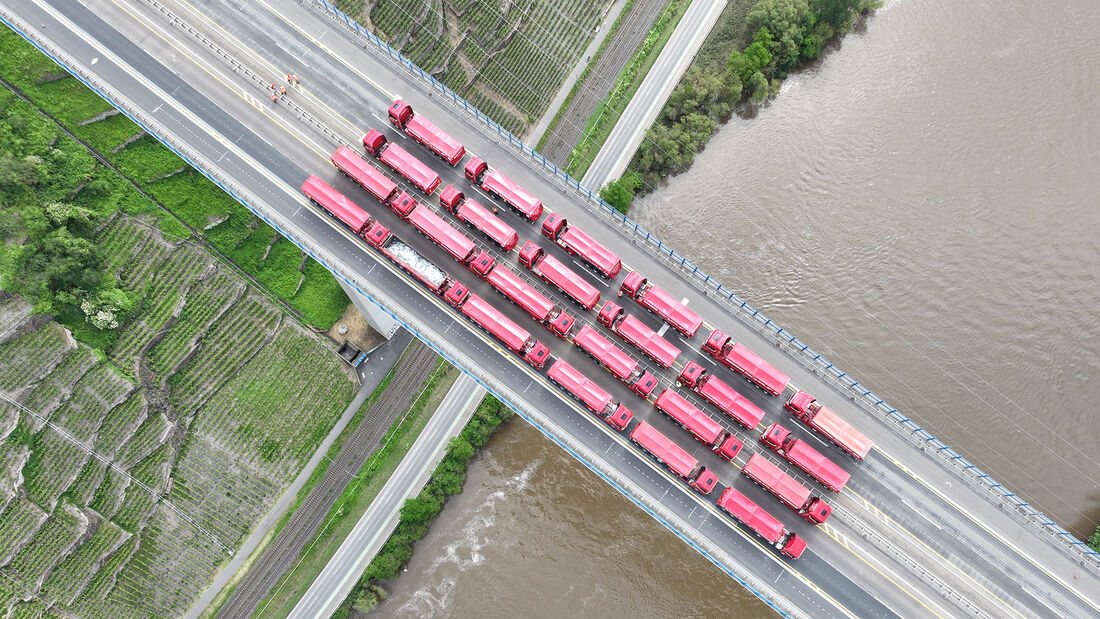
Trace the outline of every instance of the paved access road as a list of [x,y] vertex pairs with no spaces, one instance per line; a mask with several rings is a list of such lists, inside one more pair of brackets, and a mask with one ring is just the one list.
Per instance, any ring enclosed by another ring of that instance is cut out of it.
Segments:
[[290,617],[307,619],[329,616],[337,609],[399,522],[400,510],[406,499],[419,493],[444,455],[450,438],[460,433],[485,395],[485,389],[466,374],[462,374],[449,391],[401,463],[330,561],[291,613]]
[[644,80],[582,179],[585,186],[598,189],[619,178],[641,144],[646,132],[656,118],[726,5],[725,0],[697,0],[691,4]]
[[[549,206],[575,220],[675,294],[684,297],[710,321],[756,349],[869,433],[884,450],[853,470],[853,491],[831,499],[844,516],[830,523],[830,531],[812,531],[674,427],[599,371],[564,343],[550,342],[555,354],[603,381],[610,391],[717,470],[725,483],[733,483],[809,539],[809,555],[789,564],[737,527],[610,431],[545,386],[545,380],[502,354],[455,314],[303,204],[293,188],[311,171],[325,170],[324,155],[335,146],[302,125],[283,107],[256,110],[261,93],[219,66],[217,60],[173,37],[171,26],[135,20],[142,3],[91,2],[92,10],[59,0],[48,4],[16,3],[26,23],[50,23],[37,36],[57,41],[88,71],[93,57],[95,73],[151,114],[170,136],[193,148],[294,225],[290,236],[327,248],[330,264],[344,274],[369,280],[374,290],[433,341],[447,343],[459,364],[483,378],[586,461],[595,465],[666,521],[781,606],[815,615],[954,614],[957,607],[888,550],[862,538],[863,526],[887,535],[910,558],[991,614],[1012,614],[1012,607],[1033,614],[1085,615],[1095,611],[1094,603],[1074,589],[1072,573],[1080,570],[1029,529],[1021,527],[931,459],[920,455],[890,429],[844,399],[831,388],[682,281],[662,263],[636,249],[605,222],[592,217],[549,181],[528,169],[448,107],[418,93],[390,64],[376,61],[307,12],[286,19],[262,3],[230,7],[211,2],[220,23],[247,47],[261,48],[250,40],[265,41],[263,59],[300,74],[339,114],[379,128],[391,94],[374,84],[384,78],[407,89],[401,94],[453,132],[471,148],[535,191]],[[438,264],[451,265],[448,258],[375,204],[370,210]],[[766,409],[766,421],[793,424],[776,403],[728,372],[721,376]],[[697,338],[690,342],[669,336],[685,350],[684,359],[699,359]],[[323,45],[297,28],[325,31]],[[337,183],[342,190],[370,206],[348,183]],[[492,300],[495,293],[477,283],[474,290]],[[532,230],[513,218],[514,225],[530,239]],[[472,277],[450,265],[450,271],[471,284]],[[660,372],[663,387],[673,383],[668,372]],[[464,182],[438,165],[452,183]],[[972,517],[998,530],[996,534],[972,521]],[[519,320],[518,311],[497,304]],[[751,446],[751,436],[739,431]]]

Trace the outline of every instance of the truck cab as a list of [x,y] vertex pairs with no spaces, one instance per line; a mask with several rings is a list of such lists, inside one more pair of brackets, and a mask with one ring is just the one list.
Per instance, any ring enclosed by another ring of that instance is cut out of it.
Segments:
[[447,209],[450,213],[454,214],[456,209],[465,201],[463,192],[451,185],[447,185],[440,194],[440,205]]
[[532,241],[528,241],[521,249],[518,256],[519,262],[528,269],[532,269],[544,252],[541,247]]
[[798,390],[787,400],[784,406],[787,410],[795,414],[799,419],[806,420],[813,417],[820,407],[813,396],[802,390]]
[[599,312],[597,318],[600,323],[610,328],[615,324],[623,312],[623,307],[612,301],[607,301],[603,307]]
[[831,507],[826,504],[825,501],[818,497],[812,497],[804,507],[798,511],[803,518],[812,524],[817,525],[825,522],[831,513]]
[[367,231],[363,234],[363,238],[374,247],[381,247],[390,236],[390,230],[381,224],[376,222],[372,222]]
[[633,413],[626,407],[620,404],[616,407],[616,410],[606,416],[605,421],[610,425],[620,431],[624,430],[629,424],[633,417]]
[[548,321],[547,325],[550,330],[563,339],[570,331],[575,323],[575,319],[571,315],[564,311],[558,310],[558,314]]
[[392,211],[406,221],[418,204],[416,200],[406,192],[403,191],[389,201],[389,207]]
[[736,437],[731,434],[727,434],[725,438],[714,451],[721,457],[732,462],[743,448],[743,443]]
[[567,224],[566,219],[557,213],[551,212],[542,224],[542,234],[551,240],[556,241],[560,232],[564,229]]
[[638,293],[639,293],[648,280],[636,271],[631,271],[625,278],[620,287],[621,292],[634,299]]
[[481,177],[485,174],[488,169],[488,165],[485,161],[477,157],[471,157],[464,167],[464,173],[467,179],[475,184],[480,184]]
[[783,452],[790,437],[791,432],[779,424],[776,423],[769,425],[759,439],[774,452],[779,453]]
[[412,107],[408,104],[399,99],[394,101],[388,109],[388,113],[391,123],[400,130],[404,130],[406,122],[412,117],[413,113]]
[[550,356],[550,349],[544,344],[537,340],[533,340],[533,343],[524,355],[524,359],[537,370],[543,369]]
[[468,269],[483,279],[488,276],[489,273],[495,265],[495,260],[485,250],[479,250],[469,262],[465,263]]
[[386,144],[387,140],[385,136],[375,129],[371,129],[361,140],[366,150],[374,157],[378,157]]
[[[701,348],[713,357],[719,357],[730,338],[720,330],[714,329],[711,334]],[[625,281],[623,285],[625,286]]]
[[443,298],[447,303],[456,308],[460,307],[465,301],[469,294],[469,289],[458,281],[451,280],[450,286],[444,293]]
[[678,378],[679,381],[693,388],[695,387],[699,380],[705,372],[705,369],[699,363],[691,361],[686,364]]
[[713,490],[718,480],[717,475],[704,466],[699,474],[688,484],[702,494],[707,495]]
[[782,553],[788,557],[794,559],[800,558],[804,552],[807,546],[806,542],[795,533],[790,533],[784,540],[780,542],[779,548]]
[[648,398],[657,386],[657,380],[652,374],[644,370],[639,378],[629,385],[631,390],[643,398]]

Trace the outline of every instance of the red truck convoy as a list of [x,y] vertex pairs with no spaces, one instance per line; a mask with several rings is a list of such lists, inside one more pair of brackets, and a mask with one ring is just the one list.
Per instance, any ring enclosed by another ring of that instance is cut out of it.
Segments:
[[731,461],[735,458],[743,446],[740,440],[725,431],[721,425],[689,402],[672,389],[665,389],[658,397],[654,404],[656,408],[682,427],[725,459]]
[[772,545],[785,555],[793,559],[801,557],[807,546],[805,541],[796,534],[787,532],[781,522],[769,513],[758,506],[743,494],[731,487],[727,487],[720,496],[717,502],[718,507],[743,524]]
[[381,224],[373,221],[369,215],[351,201],[316,176],[312,176],[302,185],[302,190],[310,200],[338,219],[359,236],[364,239],[397,265],[415,277],[431,290],[457,309],[523,359],[537,369],[542,369],[549,358],[550,349],[534,338],[529,333],[476,294],[470,294],[468,288],[449,277],[446,272],[419,254]]
[[799,390],[785,402],[785,408],[801,421],[831,441],[856,460],[862,462],[873,446],[873,442],[867,437],[830,409],[822,405],[804,391]]
[[662,337],[636,317],[626,313],[621,306],[611,301],[607,301],[597,316],[598,321],[620,337],[637,348],[664,368],[669,368],[679,355],[681,351]]
[[599,300],[599,293],[596,288],[567,266],[552,256],[547,255],[541,247],[533,242],[529,241],[521,249],[519,255],[519,261],[522,265],[536,274],[543,280],[559,289],[586,310],[591,310]]
[[641,397],[648,398],[657,385],[656,378],[625,352],[614,345],[589,325],[584,325],[573,339],[573,344],[589,355]]
[[589,235],[575,226],[570,225],[565,218],[556,213],[550,213],[542,224],[542,233],[570,254],[578,256],[593,267],[606,278],[613,279],[621,271],[622,265],[619,257]]
[[666,465],[671,471],[684,480],[693,488],[702,494],[707,495],[712,491],[718,480],[716,475],[700,463],[696,458],[680,447],[673,441],[648,423],[641,421],[629,435],[632,441],[660,462]]
[[687,385],[706,400],[740,424],[749,429],[753,429],[760,423],[764,416],[764,411],[740,394],[730,386],[720,379],[706,371],[701,365],[695,362],[687,362],[679,377],[679,381]]
[[676,301],[673,296],[661,288],[650,283],[637,272],[629,272],[619,288],[623,293],[636,301],[642,306],[660,317],[672,327],[687,337],[692,339],[702,325],[702,318],[681,303]]
[[551,366],[547,373],[549,379],[560,386],[572,396],[583,404],[592,412],[616,429],[621,431],[627,427],[633,416],[632,412],[624,406],[616,401],[605,391],[581,372],[559,358]]
[[372,129],[362,139],[362,143],[368,152],[405,178],[422,191],[430,195],[434,193],[441,181],[437,173],[398,144],[388,142],[386,137],[379,131]]
[[389,207],[396,214],[413,225],[418,231],[446,251],[458,261],[480,277],[485,277],[496,261],[486,252],[478,248],[471,239],[451,225],[427,206],[419,203],[404,191],[389,200]]
[[552,302],[502,263],[497,263],[485,278],[491,286],[511,301],[525,310],[536,320],[545,326],[558,337],[564,338],[570,332],[576,320]]
[[472,157],[465,165],[464,172],[467,179],[491,195],[502,200],[530,221],[533,222],[541,216],[543,209],[542,202],[502,173],[494,169],[490,169],[487,163],[478,157]]
[[474,228],[494,242],[506,252],[510,251],[518,244],[518,235],[514,229],[484,207],[472,199],[466,199],[463,193],[451,185],[447,185],[440,195],[440,204],[465,224]]
[[719,330],[714,330],[703,345],[702,349],[723,364],[740,373],[772,395],[781,395],[789,383],[789,377],[767,362],[742,344],[732,342],[730,337]]
[[418,142],[427,147],[434,153],[452,166],[456,165],[466,153],[463,145],[423,116],[415,113],[410,105],[399,99],[393,102],[388,110],[389,118],[392,124]]
[[773,494],[782,502],[809,522],[816,525],[825,522],[831,512],[831,508],[820,498],[812,495],[810,490],[784,472],[760,453],[753,453],[741,471],[749,478]]
[[773,451],[804,471],[823,485],[834,492],[840,492],[849,480],[850,474],[818,452],[805,441],[793,437],[790,431],[779,424],[771,424],[759,439]]

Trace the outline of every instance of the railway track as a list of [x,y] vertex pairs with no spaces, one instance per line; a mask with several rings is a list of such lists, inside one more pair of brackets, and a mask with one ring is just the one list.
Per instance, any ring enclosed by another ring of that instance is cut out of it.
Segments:
[[393,379],[344,444],[319,481],[277,536],[264,549],[219,611],[217,618],[249,618],[255,613],[259,605],[289,570],[307,545],[316,535],[332,506],[380,443],[385,433],[399,416],[406,412],[421,390],[423,383],[437,366],[437,354],[417,340],[413,343],[407,356],[395,367]]

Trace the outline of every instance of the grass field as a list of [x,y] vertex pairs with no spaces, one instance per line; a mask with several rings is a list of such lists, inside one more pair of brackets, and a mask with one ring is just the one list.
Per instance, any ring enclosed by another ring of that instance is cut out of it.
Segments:
[[542,115],[565,78],[577,63],[592,38],[604,12],[611,4],[610,0],[563,0],[556,2],[541,0],[515,0],[504,4],[481,0],[452,0],[426,3],[421,0],[381,0],[366,7],[362,0],[343,0],[337,4],[348,14],[373,27],[377,34],[513,133],[523,135]]
[[[100,212],[149,216],[166,236],[183,238],[200,235],[205,242],[290,305],[307,322],[323,330],[331,327],[350,302],[331,274],[310,258],[301,270],[302,252],[288,240],[279,238],[268,253],[267,248],[276,233],[216,185],[188,166],[152,136],[144,135],[120,148],[125,142],[141,134],[141,129],[122,114],[109,114],[114,108],[12,31],[4,27],[0,31],[0,76],[121,171],[125,179],[98,163],[85,147],[60,133],[54,124],[30,118],[29,139],[19,141],[20,150],[30,152],[59,150],[67,156],[73,185],[62,185],[53,196],[37,195],[38,199],[61,199],[83,179],[90,179],[96,189],[95,205]],[[0,109],[27,107],[5,90],[0,91]],[[0,135],[0,151],[13,144]],[[132,273],[126,277],[140,283],[141,273]],[[108,342],[93,343],[94,348],[105,348]],[[130,181],[141,187],[146,196],[133,187]]]
[[[103,250],[105,277],[135,299],[135,307],[114,329],[97,329],[67,308],[55,320],[33,311],[23,297],[0,293],[0,390],[19,405],[0,399],[0,600],[0,613],[8,616],[175,617],[183,614],[304,464],[350,400],[356,384],[350,370],[333,355],[330,343],[309,331],[197,240],[190,229],[108,166],[101,165],[85,147],[11,91],[0,89],[0,159],[41,161],[36,183],[22,184],[0,179],[0,209],[9,242],[0,244],[0,271],[8,282],[26,233],[21,224],[56,200],[96,212],[89,242]],[[30,63],[19,79],[43,78],[25,90],[49,105],[73,104],[58,116],[112,157],[116,166],[163,201],[190,205],[182,214],[200,220],[212,213],[229,218],[210,230],[241,228],[239,244],[208,236],[209,244],[227,254],[263,251],[274,237],[263,236],[261,249],[242,250],[251,236],[267,232],[239,217],[243,209],[192,171],[183,170],[170,152],[145,136],[114,152],[111,142],[124,142],[135,133],[114,114],[80,126],[78,119],[106,111],[85,96],[72,77],[53,78],[27,55],[0,56],[0,69],[9,74],[15,63]],[[259,258],[247,264],[260,282],[278,270]],[[300,255],[293,257],[294,286],[298,284]],[[290,302],[316,303],[324,294],[307,301],[286,293]],[[0,45],[15,48],[8,32],[0,36]]]
[[287,319],[266,299],[192,242],[168,241],[156,230],[120,214],[96,236],[112,255],[111,268],[126,285],[143,292],[142,309],[127,323],[105,359],[71,338],[56,322],[40,320],[19,296],[0,301],[0,386],[28,408],[22,411],[6,403],[0,409],[0,536],[0,571],[11,593],[0,597],[0,611],[22,614],[46,610],[85,617],[180,616],[229,558],[227,550],[240,544],[311,454],[353,395],[354,381],[323,340]]

